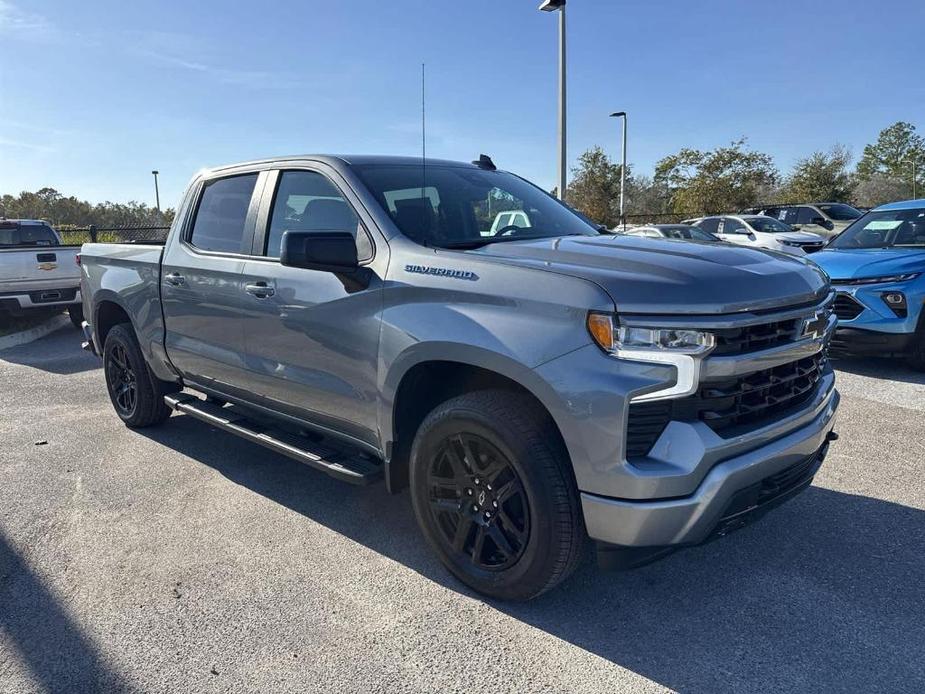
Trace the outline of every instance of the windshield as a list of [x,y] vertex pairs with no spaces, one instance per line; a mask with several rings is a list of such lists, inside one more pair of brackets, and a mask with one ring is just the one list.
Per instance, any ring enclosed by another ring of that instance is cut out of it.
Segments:
[[718,237],[711,234],[696,227],[690,226],[679,226],[675,227],[666,227],[661,229],[666,238],[690,240],[709,241],[719,241]]
[[745,218],[745,220],[754,230],[766,233],[784,233],[791,232],[794,230],[789,225],[774,218],[762,216]]
[[870,212],[850,226],[830,243],[830,247],[846,249],[854,248],[925,247],[925,208],[892,211]]
[[848,221],[860,218],[863,213],[856,209],[846,204],[818,204],[817,207],[829,217],[834,220],[839,221]]
[[540,189],[509,173],[471,168],[440,165],[422,167],[403,165],[366,165],[353,168],[405,236],[422,245],[445,247],[475,247],[495,242],[577,235],[597,236],[599,232],[584,219]]

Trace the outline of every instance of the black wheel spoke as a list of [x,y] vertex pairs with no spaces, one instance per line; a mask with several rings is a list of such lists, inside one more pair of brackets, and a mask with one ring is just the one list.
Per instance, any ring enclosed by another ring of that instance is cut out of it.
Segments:
[[483,526],[479,526],[474,540],[472,553],[471,555],[473,563],[480,566],[482,563],[482,557],[484,550],[484,543],[486,535],[486,528]]
[[523,545],[526,538],[524,532],[519,528],[517,526],[504,509],[502,508],[499,512],[498,519],[506,535],[513,537],[519,546]]
[[515,553],[515,549],[510,543],[503,533],[498,525],[494,524],[488,526],[487,533],[498,549],[506,557],[510,557]]
[[522,486],[519,479],[515,478],[504,484],[496,490],[496,497],[499,504],[503,506],[508,501],[515,496],[522,493]]
[[453,539],[453,546],[457,551],[464,552],[469,535],[474,522],[471,518],[465,515],[460,515]]
[[461,458],[453,445],[452,444],[446,447],[446,457],[454,474],[454,478],[459,482],[461,482],[468,479],[469,473],[462,458]]
[[460,509],[460,499],[440,498],[435,498],[430,501],[433,510],[440,512],[459,513]]

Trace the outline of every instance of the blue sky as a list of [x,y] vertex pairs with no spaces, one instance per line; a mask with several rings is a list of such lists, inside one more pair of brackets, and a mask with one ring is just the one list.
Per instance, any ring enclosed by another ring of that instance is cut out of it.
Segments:
[[[556,17],[536,11],[537,0],[325,0],[251,3],[162,0],[151,2],[35,0],[0,0],[0,193],[50,186],[92,201],[154,201],[150,169],[160,169],[163,206],[174,205],[188,179],[197,168],[269,155],[314,152],[418,153],[420,149],[420,63],[426,61],[428,77],[428,155],[468,160],[486,151],[501,165],[551,188],[556,176]],[[925,76],[921,52],[925,5],[921,0],[774,0],[569,0],[569,157],[597,143],[619,158],[618,122],[606,116],[616,109],[630,113],[629,161],[639,171],[650,174],[656,160],[685,146],[708,149],[745,135],[754,148],[770,153],[784,171],[800,156],[841,142],[858,154],[887,124],[908,119],[925,135]]]

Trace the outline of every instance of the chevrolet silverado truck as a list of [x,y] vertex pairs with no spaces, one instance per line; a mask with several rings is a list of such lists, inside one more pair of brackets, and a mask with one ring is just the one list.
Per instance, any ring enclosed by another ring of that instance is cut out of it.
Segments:
[[[163,423],[174,410],[347,481],[361,485],[382,480],[392,493],[407,487],[423,536],[451,573],[476,591],[502,599],[529,599],[555,586],[575,568],[590,535],[606,563],[627,568],[727,534],[808,486],[829,450],[839,399],[825,349],[836,323],[828,277],[805,259],[733,245],[606,235],[565,205],[515,174],[499,171],[486,155],[471,164],[400,157],[306,155],[203,170],[191,180],[165,245],[85,244],[81,254],[86,347],[102,356],[106,384],[116,413],[131,428]],[[497,228],[497,209],[524,212]]]
[[67,309],[74,325],[79,328],[83,321],[81,298],[79,292],[80,275],[77,256],[80,249],[76,246],[63,246],[57,232],[46,222],[39,220],[11,219],[0,219],[0,314],[19,315],[39,310]]

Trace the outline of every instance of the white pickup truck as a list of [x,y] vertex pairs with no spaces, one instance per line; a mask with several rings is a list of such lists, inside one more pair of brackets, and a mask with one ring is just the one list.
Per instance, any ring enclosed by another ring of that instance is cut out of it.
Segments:
[[79,246],[63,246],[59,234],[47,223],[40,220],[0,219],[0,321],[3,315],[18,315],[40,309],[67,309],[73,323],[79,327],[83,319],[79,286],[80,277],[79,258]]

